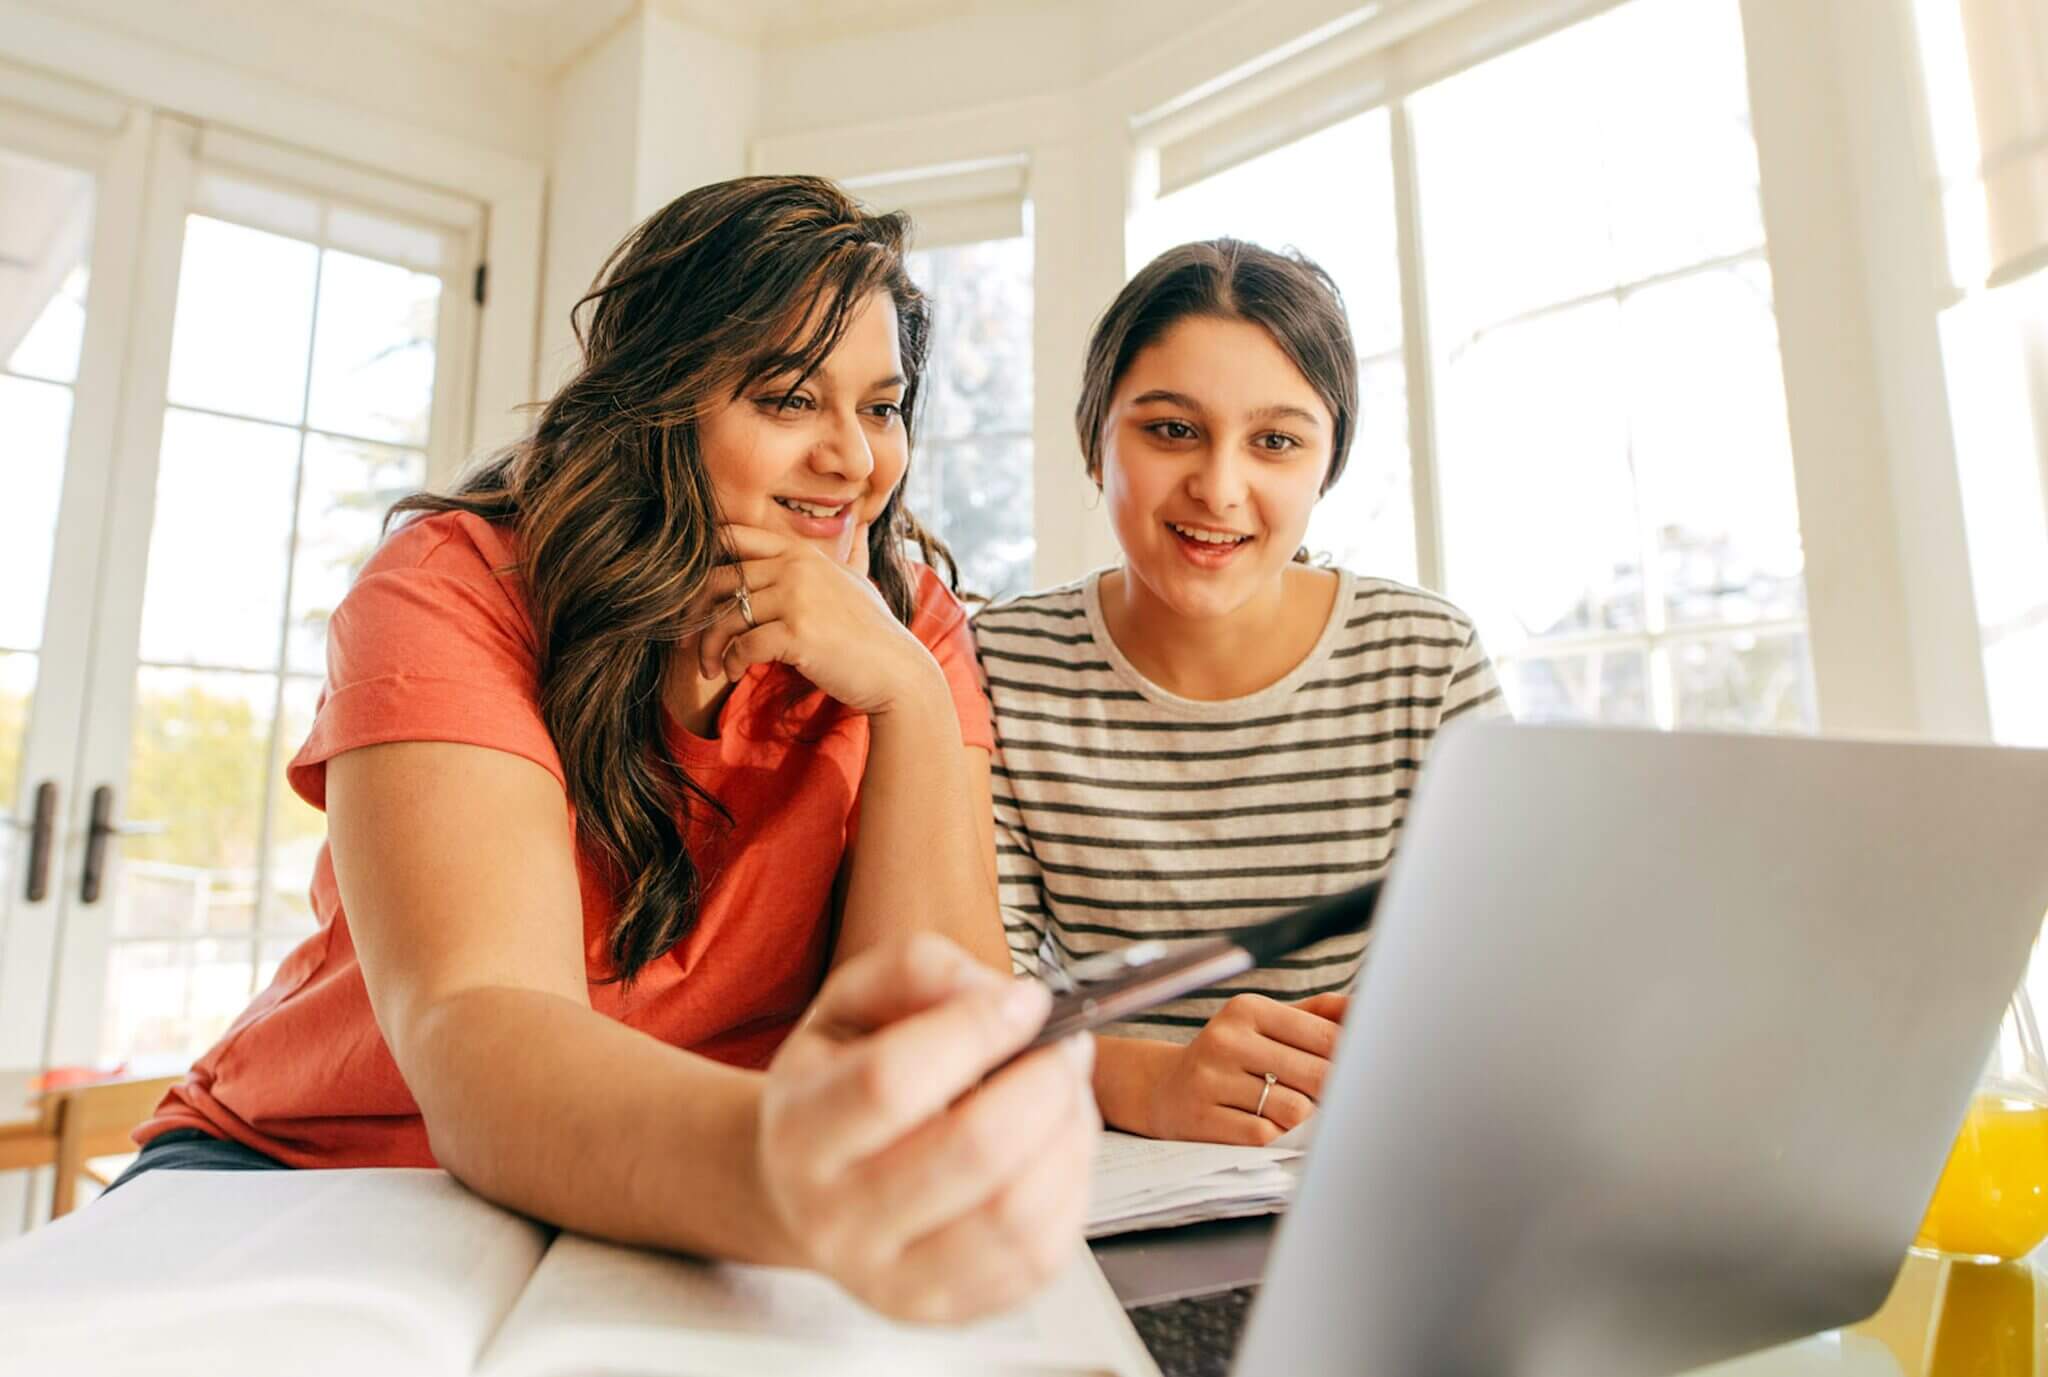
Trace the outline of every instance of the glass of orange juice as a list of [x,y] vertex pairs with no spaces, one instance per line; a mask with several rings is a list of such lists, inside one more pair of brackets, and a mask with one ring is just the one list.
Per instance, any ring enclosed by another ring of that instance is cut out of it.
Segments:
[[1915,1242],[1916,1248],[1953,1257],[2006,1261],[2027,1256],[2048,1237],[2048,1065],[2025,986],[2016,991],[2000,1031],[1999,1041],[1968,1111]]

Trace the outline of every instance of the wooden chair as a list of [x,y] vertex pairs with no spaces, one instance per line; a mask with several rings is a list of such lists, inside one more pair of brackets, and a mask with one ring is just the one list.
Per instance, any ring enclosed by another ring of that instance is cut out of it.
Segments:
[[150,1113],[168,1088],[182,1080],[182,1076],[162,1076],[79,1085],[45,1092],[39,1099],[40,1116],[33,1125],[0,1138],[0,1169],[54,1166],[56,1170],[51,1219],[62,1216],[75,1207],[77,1185],[81,1174],[105,1181],[87,1167],[88,1159],[133,1152],[130,1131]]

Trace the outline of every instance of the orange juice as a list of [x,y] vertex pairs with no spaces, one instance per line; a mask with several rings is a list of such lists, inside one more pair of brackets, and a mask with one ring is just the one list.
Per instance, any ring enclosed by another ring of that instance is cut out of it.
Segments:
[[2048,1236],[2048,1105],[2004,1093],[1980,1093],[1972,1102],[1919,1233],[1915,1246],[1950,1254],[2013,1259],[2027,1255]]

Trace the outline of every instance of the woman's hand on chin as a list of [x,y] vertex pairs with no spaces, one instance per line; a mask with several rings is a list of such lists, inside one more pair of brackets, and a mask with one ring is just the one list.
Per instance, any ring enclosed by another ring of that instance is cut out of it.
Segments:
[[[778,662],[790,665],[821,690],[856,711],[883,714],[918,693],[946,694],[943,676],[928,650],[895,616],[865,573],[865,558],[843,565],[806,540],[754,527],[730,525],[723,529],[737,560],[715,569],[699,601],[719,610],[717,620],[702,633],[697,646],[698,670],[706,678],[739,679],[751,665]],[[864,552],[866,532],[859,529],[854,541]]]

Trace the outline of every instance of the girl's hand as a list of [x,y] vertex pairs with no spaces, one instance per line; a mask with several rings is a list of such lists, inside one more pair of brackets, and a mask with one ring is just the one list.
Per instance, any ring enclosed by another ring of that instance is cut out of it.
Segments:
[[[865,576],[866,527],[856,527],[853,534],[860,570],[838,562],[807,541],[757,528],[731,524],[723,529],[738,561],[716,568],[702,596],[703,604],[722,609],[716,621],[702,633],[697,649],[699,673],[705,678],[737,681],[752,664],[787,663],[827,694],[856,711],[879,714],[938,681],[938,670],[928,650],[890,611],[877,589]],[[742,584],[746,590],[746,611],[736,597]]]
[[[1333,992],[1290,1004],[1252,993],[1234,996],[1174,1058],[1153,1086],[1146,1107],[1144,1130],[1150,1137],[1262,1146],[1311,1117],[1320,1097],[1349,997]],[[1269,1072],[1276,1076],[1261,1113],[1255,1113]]]
[[768,1201],[812,1264],[879,1312],[915,1322],[959,1322],[1018,1304],[1071,1262],[1080,1247],[1098,1119],[1089,1080],[1092,1045],[1085,1035],[1031,1054],[983,1082],[984,1073],[1031,1038],[1050,1006],[1043,986],[997,976],[946,939],[920,933],[865,952],[835,971],[769,1068],[761,1100],[759,1155]]

